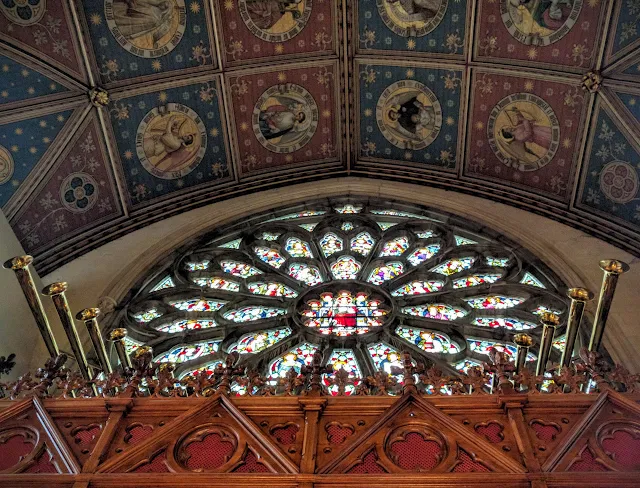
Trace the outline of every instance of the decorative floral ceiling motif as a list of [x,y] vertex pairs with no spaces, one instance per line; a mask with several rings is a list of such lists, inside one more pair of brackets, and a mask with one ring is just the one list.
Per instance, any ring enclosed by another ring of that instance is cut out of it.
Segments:
[[[125,322],[111,325],[127,327],[134,342],[152,344],[157,361],[177,361],[180,376],[224,359],[225,354],[236,351],[244,361],[275,379],[309,364],[316,350],[334,351],[326,361],[335,371],[343,367],[350,376],[372,375],[378,367],[394,374],[393,366],[400,366],[400,353],[407,348],[423,362],[434,362],[451,372],[485,360],[491,346],[514,354],[511,334],[523,331],[540,336],[539,316],[541,310],[553,310],[563,316],[567,313],[562,284],[542,263],[522,249],[512,246],[501,237],[471,224],[448,225],[449,217],[416,209],[401,210],[381,201],[365,203],[336,201],[331,205],[309,203],[309,210],[281,209],[282,217],[257,219],[252,227],[235,224],[199,241],[209,243],[186,250],[173,264],[154,270],[152,276],[142,278],[147,285],[123,307],[126,312]],[[371,245],[365,256],[354,237],[366,231]],[[334,246],[327,235],[346,243],[338,255],[325,252]],[[411,262],[414,250],[433,249],[423,260]],[[385,231],[375,227],[381,218],[392,220],[394,225]],[[357,269],[347,264],[345,274],[335,272],[336,263],[358,263]],[[345,215],[344,204],[359,208],[355,214]],[[347,230],[341,229],[347,220],[353,227]],[[265,258],[264,248],[273,254]],[[236,286],[224,286],[230,279]]]
[[[640,178],[633,159],[640,130],[640,7],[637,0],[263,0],[87,0],[72,3],[62,0],[4,0],[0,2],[0,206],[26,250],[35,254],[38,271],[45,273],[111,239],[165,217],[240,193],[329,177],[350,175],[400,180],[458,190],[540,212],[637,254],[640,247],[640,228],[633,203],[640,195],[634,182]],[[357,221],[344,220],[316,258],[327,261],[333,268],[317,270],[284,264],[277,270],[289,276],[303,274],[310,283],[354,276],[368,283],[384,283],[445,250],[432,247],[413,248],[401,254],[400,266],[387,262],[368,268],[375,233],[390,230],[398,222],[385,218],[345,240],[344,234],[358,228]],[[86,137],[89,124],[95,151],[80,155],[79,133]],[[217,278],[217,286],[232,289],[239,285],[230,276]],[[601,146],[613,140],[610,154],[603,162]],[[360,249],[340,261],[355,239]],[[362,208],[341,208],[345,215],[358,215]],[[603,122],[608,126],[610,141],[601,139]],[[263,280],[264,290],[277,290],[272,280]],[[299,223],[310,233],[315,222]]]

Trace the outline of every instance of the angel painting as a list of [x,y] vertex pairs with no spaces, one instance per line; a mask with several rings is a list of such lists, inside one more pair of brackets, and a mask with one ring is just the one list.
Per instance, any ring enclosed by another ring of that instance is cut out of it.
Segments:
[[394,130],[406,138],[413,140],[422,141],[425,135],[425,131],[429,132],[432,131],[435,125],[435,112],[433,106],[424,104],[418,98],[413,92],[408,92],[403,94],[396,96],[390,100],[390,107],[387,114],[389,119],[394,125]]
[[304,134],[310,125],[311,117],[311,109],[307,104],[297,99],[291,98],[285,95],[271,96],[260,110],[259,119],[259,129],[265,139],[282,146],[292,143]]
[[510,16],[521,31],[533,34],[549,35],[562,27],[569,17],[573,8],[575,0],[507,0],[508,7]]
[[169,113],[158,118],[144,134],[143,147],[146,156],[157,170],[166,173],[178,171],[190,163],[199,149],[200,139],[192,120],[181,114]]
[[[390,8],[394,8],[399,18],[406,22],[425,22],[435,17],[440,9],[441,8],[442,0],[385,0]],[[399,11],[401,8],[404,12]]]
[[252,21],[259,29],[266,30],[270,30],[282,19],[288,15],[292,21],[296,21],[301,15],[299,7],[306,0],[244,0],[246,5],[247,11]]
[[552,141],[552,129],[547,118],[542,119],[536,116],[533,111],[528,111],[523,108],[511,107],[503,111],[510,123],[497,129],[497,141],[502,153],[507,156],[521,162],[534,162],[546,155],[550,148]]
[[170,33],[172,27],[177,21],[177,13],[174,0],[113,0],[113,16],[119,32],[130,42],[140,48],[157,49],[161,44],[161,40]]

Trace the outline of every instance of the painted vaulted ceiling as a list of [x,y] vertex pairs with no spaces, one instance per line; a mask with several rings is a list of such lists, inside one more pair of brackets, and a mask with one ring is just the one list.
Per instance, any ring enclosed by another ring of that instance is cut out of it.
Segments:
[[113,238],[167,216],[238,193],[323,177],[354,175],[406,180],[471,193],[547,215],[637,253],[640,237],[640,6],[639,0],[82,0],[0,0],[0,205],[27,252],[35,254],[43,273]]

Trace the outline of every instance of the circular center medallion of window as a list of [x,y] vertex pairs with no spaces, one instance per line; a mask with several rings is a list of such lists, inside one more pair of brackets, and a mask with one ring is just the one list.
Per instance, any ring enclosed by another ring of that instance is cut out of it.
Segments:
[[278,43],[287,41],[297,35],[306,25],[311,14],[313,0],[238,0],[238,6],[242,19],[253,35],[268,42]]
[[389,302],[379,291],[366,285],[360,284],[353,290],[337,290],[333,287],[327,287],[325,291],[315,290],[301,299],[297,308],[298,317],[304,326],[315,330],[322,335],[350,336],[356,334],[364,334],[383,326],[391,317],[391,307]]

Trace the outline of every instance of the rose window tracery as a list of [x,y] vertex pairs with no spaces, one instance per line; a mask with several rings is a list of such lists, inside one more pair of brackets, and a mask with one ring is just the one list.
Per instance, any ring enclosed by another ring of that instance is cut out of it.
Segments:
[[[332,394],[339,394],[333,377],[340,374],[346,385],[341,393],[351,394],[362,377],[374,375],[379,368],[394,376],[402,365],[402,351],[409,350],[416,362],[435,364],[450,375],[488,361],[492,347],[515,357],[512,335],[526,330],[539,344],[541,314],[549,310],[564,317],[567,310],[563,284],[538,258],[493,231],[451,216],[398,204],[337,200],[281,210],[211,232],[181,254],[171,265],[156,269],[140,286],[137,293],[122,308],[129,334],[127,346],[130,350],[144,344],[152,346],[155,362],[176,362],[176,376],[215,369],[231,351],[239,354],[239,361],[273,381],[311,365],[316,350],[323,354],[323,383]],[[558,329],[552,355],[562,355],[562,324]],[[527,359],[534,362],[538,350],[534,345]],[[247,389],[235,384],[236,395]]]

